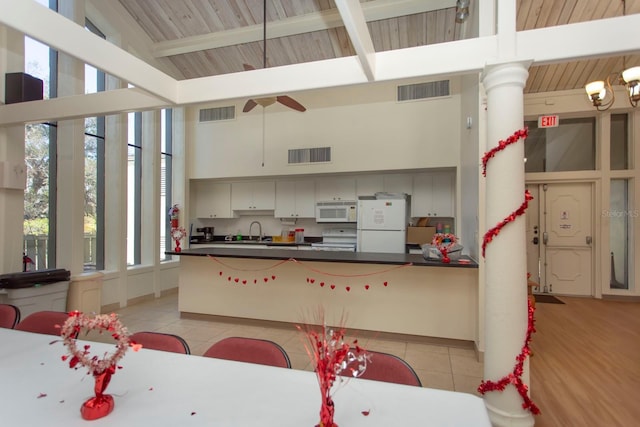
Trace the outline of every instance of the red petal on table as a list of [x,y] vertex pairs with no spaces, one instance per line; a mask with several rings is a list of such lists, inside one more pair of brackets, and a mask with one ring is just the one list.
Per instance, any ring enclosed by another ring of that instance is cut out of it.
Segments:
[[368,410],[360,412],[363,414],[361,415],[368,416],[370,414],[370,410]]
[[385,287],[388,285],[388,282],[385,281],[383,284]]
[[45,393],[41,393],[36,397],[39,399],[45,397],[47,397],[47,394]]
[[245,286],[247,282],[247,280],[242,280],[242,282]]
[[348,286],[345,288],[347,292],[349,292],[351,288],[349,287],[351,286]]
[[370,287],[371,286],[367,284],[366,286],[365,284],[365,288],[367,291]]
[[153,387],[151,387],[147,390],[152,391],[153,391]]
[[195,415],[196,413],[194,410],[192,413],[191,411],[191,416]]
[[61,355],[61,360],[64,361],[66,361],[69,356],[67,355],[63,355],[62,357]]
[[330,287],[332,288],[330,289],[335,289],[335,285],[333,284],[332,283]]
[[133,344],[132,347],[133,351],[136,352],[138,351],[143,347],[142,344],[135,343],[137,344]]

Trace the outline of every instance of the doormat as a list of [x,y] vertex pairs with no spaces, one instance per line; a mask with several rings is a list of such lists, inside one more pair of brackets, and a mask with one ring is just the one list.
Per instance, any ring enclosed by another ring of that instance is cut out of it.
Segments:
[[536,303],[544,303],[561,304],[565,304],[564,302],[552,295],[544,294],[534,294]]

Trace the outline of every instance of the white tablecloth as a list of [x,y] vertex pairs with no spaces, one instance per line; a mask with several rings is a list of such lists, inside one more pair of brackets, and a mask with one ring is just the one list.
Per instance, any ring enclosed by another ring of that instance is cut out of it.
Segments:
[[[114,426],[233,426],[314,427],[319,421],[320,395],[315,373],[149,350],[128,351],[106,390],[115,400],[115,409],[107,417],[93,421],[83,420],[80,415],[81,404],[93,395],[94,380],[83,367],[75,371],[60,359],[67,351],[61,341],[50,344],[56,337],[0,328],[0,425],[33,427]],[[356,379],[335,386],[334,400],[336,405],[335,422],[342,427],[436,426],[466,427],[491,425],[482,399],[469,394]],[[112,353],[114,345],[91,342],[90,354]],[[363,411],[370,411],[368,416],[363,415]]]

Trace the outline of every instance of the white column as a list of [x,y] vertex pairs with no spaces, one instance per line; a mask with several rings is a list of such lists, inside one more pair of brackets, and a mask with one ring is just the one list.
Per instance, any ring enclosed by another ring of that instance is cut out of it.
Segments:
[[[527,300],[525,218],[523,214],[504,227],[486,248],[485,261],[485,338],[484,380],[497,381],[511,372],[516,364],[516,357],[521,351],[527,331]],[[528,63],[507,63],[485,67],[483,82],[487,95],[487,151],[498,145],[500,140],[505,140],[516,131],[523,128],[523,90],[528,74]],[[486,175],[486,229],[492,228],[517,209],[524,202],[524,141],[519,141],[496,154],[488,163]],[[493,391],[485,394],[485,402],[494,426],[533,426],[534,420],[530,412],[522,408],[522,398],[512,384],[503,391]],[[526,365],[523,380],[528,385],[528,370]]]

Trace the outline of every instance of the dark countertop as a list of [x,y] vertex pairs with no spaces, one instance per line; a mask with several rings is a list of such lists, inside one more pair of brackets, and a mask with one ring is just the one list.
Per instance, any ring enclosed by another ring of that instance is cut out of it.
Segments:
[[235,244],[233,248],[199,248],[185,249],[180,252],[169,251],[165,252],[171,255],[194,256],[207,256],[240,258],[273,259],[279,260],[293,258],[302,261],[381,264],[393,264],[398,265],[410,263],[416,266],[472,268],[478,268],[477,262],[467,256],[462,256],[463,263],[456,261],[446,264],[439,261],[428,261],[420,254],[403,254],[333,251],[277,249],[254,249],[250,248],[244,249]]

